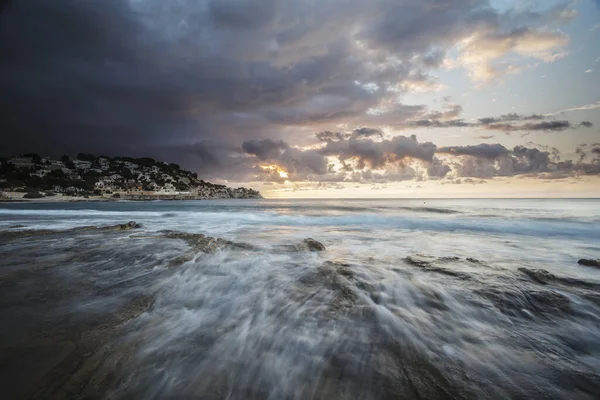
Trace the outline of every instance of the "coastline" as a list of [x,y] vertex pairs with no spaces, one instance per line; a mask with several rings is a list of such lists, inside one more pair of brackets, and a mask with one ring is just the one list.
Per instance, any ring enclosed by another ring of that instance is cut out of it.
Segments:
[[9,198],[0,198],[0,203],[61,203],[84,202],[114,202],[123,200],[141,202],[146,201],[169,200],[181,201],[186,200],[196,200],[241,199],[263,199],[263,197],[232,197],[228,198],[224,197],[207,197],[187,195],[160,194],[152,195],[134,195],[120,194],[119,198],[100,196],[68,196],[61,194],[57,194],[53,196],[38,198],[23,198],[26,193],[20,192],[5,192]]

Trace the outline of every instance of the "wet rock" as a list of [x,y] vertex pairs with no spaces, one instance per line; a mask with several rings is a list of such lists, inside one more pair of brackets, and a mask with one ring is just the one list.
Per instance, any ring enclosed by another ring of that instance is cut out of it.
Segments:
[[311,251],[322,251],[326,250],[325,246],[321,243],[312,238],[308,238],[303,240],[303,242],[306,247]]
[[97,227],[89,227],[93,230],[95,229],[104,230],[128,230],[141,228],[141,225],[138,224],[134,221],[129,221],[128,223],[124,224],[119,224],[115,225],[96,228]]
[[[237,243],[219,238],[209,237],[200,233],[188,233],[182,232],[168,231],[159,237],[171,239],[179,239],[183,240],[196,251],[207,253],[213,253],[218,250],[226,248],[235,249],[252,249],[252,246],[242,243]],[[192,257],[187,256],[185,261],[189,261]],[[181,260],[175,261],[175,265],[181,261]]]
[[421,257],[408,256],[403,260],[407,263],[411,265],[420,267],[424,268],[428,267],[432,265],[432,260],[426,260]]
[[8,229],[14,229],[23,228],[26,226],[24,225],[11,225],[13,226],[9,226]]
[[504,314],[512,316],[523,317],[530,317],[532,314],[540,316],[552,316],[571,312],[571,302],[567,297],[559,293],[552,291],[535,291],[521,290],[514,288],[489,288],[473,291],[477,294],[487,299]]
[[355,277],[355,273],[351,270],[352,265],[348,263],[337,261],[326,261],[323,265],[324,267],[331,268],[338,274],[343,276],[347,278],[353,278]]
[[439,260],[444,262],[459,261],[460,259],[460,257],[454,256],[447,256],[443,257],[440,257]]
[[8,241],[13,240],[30,237],[40,236],[53,234],[61,232],[60,231],[50,230],[14,230],[12,231],[0,231],[0,242]]
[[525,274],[535,281],[542,284],[547,284],[552,281],[556,280],[556,276],[555,276],[546,270],[540,269],[529,269],[524,267],[517,269],[521,272]]
[[483,262],[477,259],[473,258],[467,258],[466,261],[477,264],[483,264]]
[[64,231],[56,231],[56,233],[67,232],[93,231],[112,231],[129,230],[141,228],[141,226],[134,221],[129,221],[128,223],[105,226],[88,226],[78,227]]
[[600,267],[600,260],[588,259],[580,259],[579,261],[578,259],[578,264],[581,265],[593,267]]
[[134,221],[130,221],[126,224],[121,224],[119,228],[122,230],[126,230],[139,228],[141,226]]
[[404,260],[407,264],[418,267],[425,271],[438,273],[450,276],[461,279],[469,279],[471,278],[468,274],[440,267],[433,264],[438,260],[432,257],[420,256],[407,256]]
[[178,267],[189,261],[190,261],[194,258],[193,254],[190,253],[186,253],[186,254],[176,257],[171,260],[168,265],[170,267]]

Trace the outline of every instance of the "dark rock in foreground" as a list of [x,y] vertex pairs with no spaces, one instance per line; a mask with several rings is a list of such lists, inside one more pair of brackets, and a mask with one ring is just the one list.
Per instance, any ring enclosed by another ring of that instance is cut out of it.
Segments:
[[578,259],[578,264],[581,265],[595,267],[600,267],[600,260],[586,259],[580,259],[579,261]]
[[322,251],[326,250],[325,246],[321,243],[317,241],[312,238],[308,238],[303,240],[303,242],[306,247],[311,251]]
[[[163,233],[160,237],[171,239],[180,239],[185,241],[194,251],[208,253],[213,253],[217,250],[227,248],[248,249],[252,249],[252,246],[242,243],[237,243],[220,238],[211,237],[198,233],[190,233],[182,232],[168,231]],[[191,255],[188,259],[192,259]]]
[[528,276],[535,281],[542,284],[546,284],[556,279],[556,277],[552,274],[546,270],[542,269],[537,269],[519,268],[518,270]]
[[441,262],[451,262],[456,261],[461,259],[457,257],[443,257],[439,258],[428,256],[418,255],[413,256],[408,256],[404,258],[404,262],[409,265],[420,268],[425,271],[438,273],[450,276],[461,279],[470,279],[471,277],[466,273],[454,270],[436,265],[436,263]]
[[65,234],[75,234],[85,232],[85,233],[94,232],[117,231],[129,231],[129,230],[141,228],[141,225],[133,221],[127,222],[129,223],[104,226],[82,226],[64,230],[44,229],[17,230],[24,227],[23,225],[14,225],[9,227],[7,231],[0,231],[0,241],[9,240],[13,240],[28,237]]

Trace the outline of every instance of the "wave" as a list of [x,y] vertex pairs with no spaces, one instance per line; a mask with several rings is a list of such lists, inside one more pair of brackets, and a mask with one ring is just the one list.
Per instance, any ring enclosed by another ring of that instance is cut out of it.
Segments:
[[0,215],[36,217],[46,219],[57,219],[57,223],[64,224],[63,218],[75,219],[79,217],[91,220],[107,221],[105,219],[134,220],[144,223],[148,221],[166,219],[172,220],[181,227],[189,226],[194,229],[203,224],[237,226],[249,225],[294,226],[310,226],[325,227],[330,226],[362,228],[367,226],[371,229],[387,229],[416,231],[481,233],[501,235],[506,234],[545,237],[575,237],[588,239],[600,239],[600,232],[595,225],[578,222],[555,220],[468,218],[425,218],[402,215],[385,215],[373,213],[367,213],[343,215],[288,215],[272,212],[255,213],[241,212],[167,212],[134,211],[130,212],[87,210],[12,210],[0,210]]

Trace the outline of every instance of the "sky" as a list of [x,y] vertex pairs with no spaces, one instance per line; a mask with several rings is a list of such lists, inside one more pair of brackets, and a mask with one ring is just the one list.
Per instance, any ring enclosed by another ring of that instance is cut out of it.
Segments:
[[258,189],[266,197],[600,197],[600,0],[296,0],[0,0],[0,153],[5,156],[31,152],[54,156],[81,152],[115,156],[147,156],[179,164],[209,181]]

